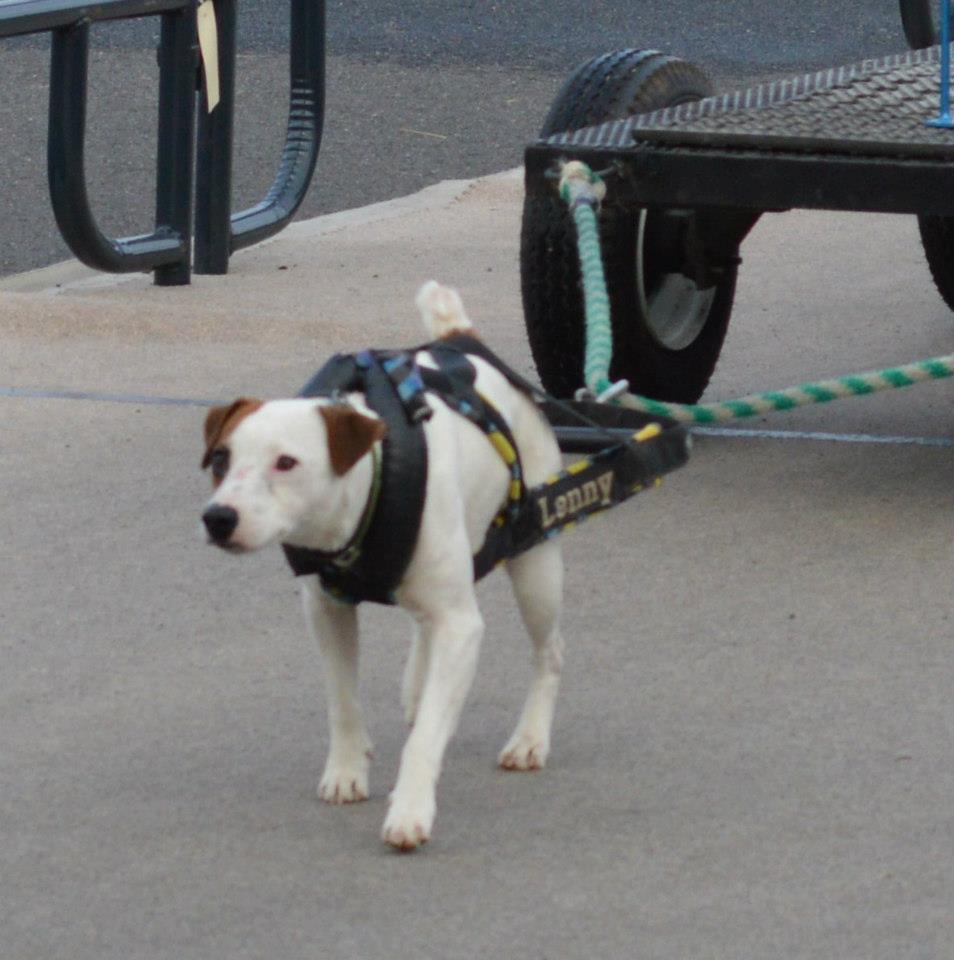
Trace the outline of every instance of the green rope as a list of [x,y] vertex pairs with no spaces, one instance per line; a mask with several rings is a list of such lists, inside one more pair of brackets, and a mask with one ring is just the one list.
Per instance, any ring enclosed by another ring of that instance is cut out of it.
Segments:
[[611,386],[608,376],[613,348],[609,300],[603,266],[596,210],[605,190],[600,179],[587,168],[582,177],[561,182],[561,197],[568,203],[576,225],[581,272],[587,279],[583,285],[585,315],[587,319],[585,331],[585,348],[584,381],[594,394],[599,394]]
[[584,381],[589,392],[598,398],[604,397],[621,406],[683,422],[712,423],[722,422],[913,385],[917,383],[954,376],[954,354],[889,368],[798,385],[781,390],[757,393],[722,402],[689,405],[662,402],[625,391],[625,381],[614,386],[608,374],[613,352],[609,302],[602,260],[596,212],[606,188],[599,176],[578,160],[564,164],[560,182],[560,195],[569,206],[576,226],[586,322]]

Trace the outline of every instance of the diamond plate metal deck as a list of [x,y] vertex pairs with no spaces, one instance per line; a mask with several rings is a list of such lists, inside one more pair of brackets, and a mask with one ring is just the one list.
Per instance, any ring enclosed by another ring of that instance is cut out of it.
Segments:
[[558,162],[581,158],[596,170],[612,168],[608,203],[665,208],[731,208],[765,212],[799,208],[954,216],[954,132],[925,125],[939,113],[940,47],[934,47],[787,79],[675,107],[552,136],[529,145],[525,155],[527,194],[541,198],[553,193]]
[[938,115],[940,48],[936,47],[764,84],[757,87],[551,137],[545,142],[555,147],[590,147],[623,149],[640,143],[864,156],[909,157],[954,160],[954,131],[926,127],[925,121]]

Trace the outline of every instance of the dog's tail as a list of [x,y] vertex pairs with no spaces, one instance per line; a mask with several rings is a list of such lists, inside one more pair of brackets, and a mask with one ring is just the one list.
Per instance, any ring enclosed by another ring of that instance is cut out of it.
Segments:
[[472,325],[465,311],[460,297],[457,291],[449,287],[443,286],[435,281],[429,281],[420,288],[416,298],[416,302],[429,333],[433,338],[440,338],[472,329]]

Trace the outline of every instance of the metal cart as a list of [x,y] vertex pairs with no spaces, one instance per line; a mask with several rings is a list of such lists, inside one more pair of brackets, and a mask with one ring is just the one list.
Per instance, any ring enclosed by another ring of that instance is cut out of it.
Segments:
[[529,339],[542,382],[551,393],[566,397],[582,384],[584,320],[573,226],[555,189],[554,172],[562,160],[578,158],[605,175],[609,191],[599,221],[613,322],[614,350],[612,378],[627,378],[634,393],[689,404],[700,397],[717,362],[731,315],[741,243],[762,214],[798,208],[917,214],[928,263],[942,297],[954,310],[954,131],[925,123],[938,115],[941,46],[923,46],[938,40],[932,0],[900,0],[902,24],[913,51],[715,96],[707,76],[693,64],[653,51],[628,49],[593,58],[576,70],[559,92],[537,141],[526,150],[526,193],[521,242],[522,291]]

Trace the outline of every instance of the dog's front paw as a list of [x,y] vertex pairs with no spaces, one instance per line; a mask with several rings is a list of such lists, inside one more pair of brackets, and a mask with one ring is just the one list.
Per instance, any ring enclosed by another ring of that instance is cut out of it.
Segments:
[[528,731],[516,731],[499,755],[498,760],[498,765],[505,770],[516,771],[528,771],[541,769],[545,766],[549,751],[549,741]]
[[403,851],[412,851],[428,841],[431,835],[436,809],[434,798],[432,793],[429,798],[422,798],[415,802],[406,802],[392,795],[390,808],[382,829],[382,840],[394,848]]
[[369,761],[367,753],[347,760],[330,756],[318,787],[318,795],[321,800],[333,804],[344,804],[367,800],[369,796]]

